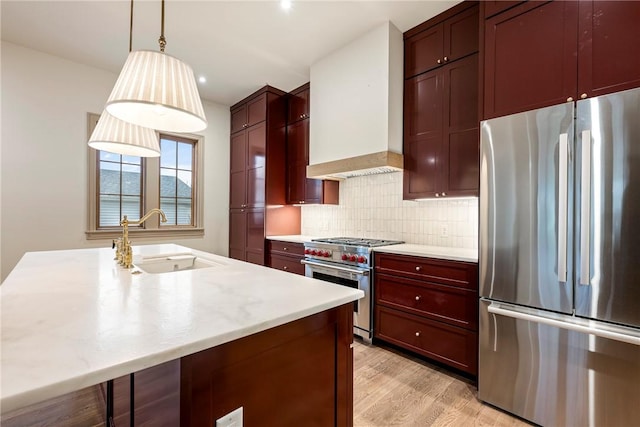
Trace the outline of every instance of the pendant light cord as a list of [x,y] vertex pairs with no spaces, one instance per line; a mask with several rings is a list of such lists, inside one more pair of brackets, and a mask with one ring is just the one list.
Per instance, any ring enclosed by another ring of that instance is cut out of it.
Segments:
[[160,46],[160,50],[163,54],[164,53],[166,44],[166,40],[164,34],[164,29],[165,7],[165,2],[166,1],[162,0],[161,5],[161,33],[160,37],[158,41]]
[[131,53],[132,49],[132,42],[133,22],[133,16],[134,0],[131,0],[130,11],[130,32],[129,37],[130,35],[129,42],[129,53]]

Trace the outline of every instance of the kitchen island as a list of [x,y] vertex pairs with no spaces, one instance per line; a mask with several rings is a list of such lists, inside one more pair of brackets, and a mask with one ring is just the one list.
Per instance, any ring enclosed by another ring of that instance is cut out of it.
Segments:
[[[2,326],[2,348],[0,405],[3,413],[172,361],[180,360],[180,417],[182,425],[211,425],[214,420],[243,405],[245,423],[279,415],[280,425],[294,425],[302,419],[312,417],[319,426],[329,417],[338,425],[351,425],[352,373],[352,302],[363,296],[360,291],[282,272],[170,244],[134,247],[134,265],[140,265],[143,259],[169,257],[180,260],[189,253],[214,265],[196,269],[154,274],[135,268],[129,271],[115,264],[111,249],[88,249],[27,253],[0,287]],[[326,402],[331,403],[329,411],[318,409]],[[260,402],[267,402],[277,407],[266,407]]]

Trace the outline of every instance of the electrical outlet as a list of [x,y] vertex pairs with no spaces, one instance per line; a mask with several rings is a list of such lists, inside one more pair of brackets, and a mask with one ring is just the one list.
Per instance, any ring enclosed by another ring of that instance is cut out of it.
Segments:
[[240,407],[216,420],[215,427],[243,427],[243,407]]
[[440,237],[448,237],[448,226],[447,224],[444,224],[440,225]]

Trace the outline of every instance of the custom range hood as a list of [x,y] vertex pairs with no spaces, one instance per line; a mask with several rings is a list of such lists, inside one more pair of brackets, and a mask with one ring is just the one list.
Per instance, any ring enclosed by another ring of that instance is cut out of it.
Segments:
[[349,177],[399,171],[403,169],[402,143],[403,81],[403,35],[391,22],[386,22],[343,47],[323,58],[311,66],[309,166],[307,166],[307,177],[312,178],[341,180]]

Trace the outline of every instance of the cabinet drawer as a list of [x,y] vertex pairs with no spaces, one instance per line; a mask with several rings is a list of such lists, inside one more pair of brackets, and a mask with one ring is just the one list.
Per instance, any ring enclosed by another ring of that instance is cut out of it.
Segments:
[[471,374],[477,375],[477,333],[395,310],[381,306],[377,306],[375,312],[375,320],[374,337],[399,346]]
[[390,307],[410,312],[471,330],[477,330],[477,320],[478,298],[476,292],[449,286],[435,284],[381,274],[375,276],[376,303]]
[[270,254],[270,258],[269,263],[270,267],[276,269],[293,273],[295,274],[304,275],[305,271],[304,266],[300,262],[302,258],[297,258],[286,256]]
[[269,247],[271,252],[279,252],[284,254],[299,255],[302,257],[304,254],[304,248],[303,244],[299,243],[294,243],[274,240],[270,240],[270,245]]
[[472,263],[442,260],[429,258],[380,253],[376,253],[374,259],[377,273],[384,273],[416,279],[426,280],[430,282],[460,287],[473,290],[478,290],[478,270],[477,263]]

